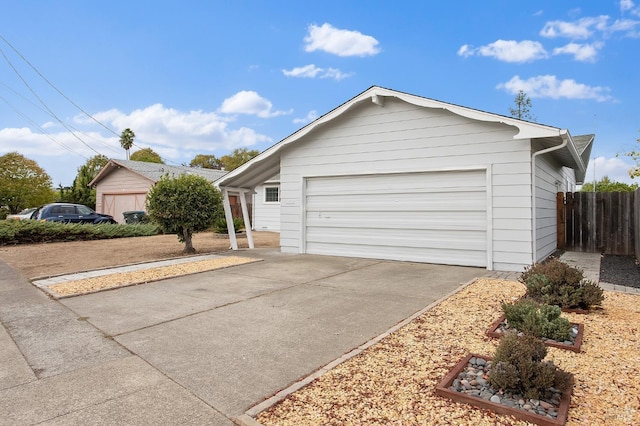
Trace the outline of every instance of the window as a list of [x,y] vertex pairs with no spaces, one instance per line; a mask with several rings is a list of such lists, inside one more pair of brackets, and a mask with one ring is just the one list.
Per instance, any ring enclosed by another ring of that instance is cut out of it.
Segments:
[[265,203],[276,203],[280,201],[279,196],[279,187],[265,187]]

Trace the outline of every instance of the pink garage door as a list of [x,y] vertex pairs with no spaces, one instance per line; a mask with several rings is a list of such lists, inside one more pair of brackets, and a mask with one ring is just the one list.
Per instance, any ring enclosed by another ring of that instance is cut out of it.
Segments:
[[108,214],[114,217],[114,219],[120,223],[124,223],[124,219],[123,212],[128,211],[145,211],[146,193],[129,193],[127,194],[103,194],[103,213]]

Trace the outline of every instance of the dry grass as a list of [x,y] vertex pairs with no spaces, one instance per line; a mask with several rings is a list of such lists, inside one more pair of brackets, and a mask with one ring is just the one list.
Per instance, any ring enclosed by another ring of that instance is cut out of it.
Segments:
[[[511,417],[498,415],[463,404],[456,403],[435,394],[435,386],[465,353],[493,354],[497,342],[484,336],[484,332],[501,313],[500,302],[512,300],[523,295],[524,287],[517,282],[480,279],[377,344],[340,365],[276,405],[258,415],[257,420],[265,425],[451,425],[527,424]],[[575,375],[576,380],[567,425],[589,425],[596,424],[619,425],[640,424],[640,298],[634,295],[606,292],[603,308],[588,315],[564,314],[572,322],[581,322],[586,326],[581,354],[549,347],[547,359],[551,359],[559,366]]]

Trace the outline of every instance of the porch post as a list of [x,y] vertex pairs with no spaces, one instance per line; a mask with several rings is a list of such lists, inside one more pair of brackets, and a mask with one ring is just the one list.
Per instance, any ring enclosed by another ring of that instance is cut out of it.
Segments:
[[239,196],[243,215],[243,219],[248,242],[249,249],[254,249],[254,243],[252,235],[252,227],[248,210],[246,199],[246,191],[242,191]]
[[223,204],[227,226],[228,233],[231,246],[232,250],[238,250],[238,246],[236,238],[232,215],[229,198],[229,191],[225,188],[222,189],[223,199]]

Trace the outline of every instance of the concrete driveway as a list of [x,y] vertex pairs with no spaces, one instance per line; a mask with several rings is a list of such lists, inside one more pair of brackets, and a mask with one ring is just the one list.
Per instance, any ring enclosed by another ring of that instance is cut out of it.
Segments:
[[477,276],[487,275],[485,269],[310,255],[284,255],[271,248],[232,253],[261,258],[261,262],[83,296],[53,301],[0,261],[0,359],[0,424],[230,424],[249,408],[359,346]]

